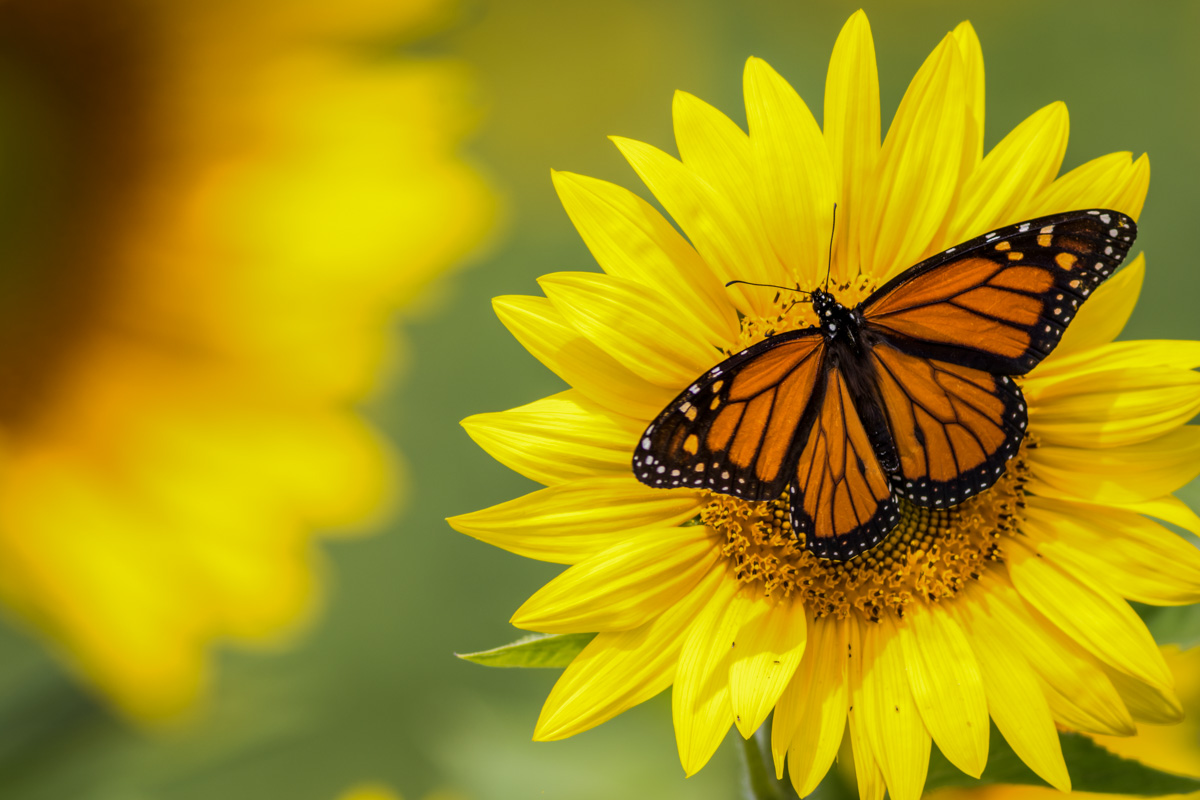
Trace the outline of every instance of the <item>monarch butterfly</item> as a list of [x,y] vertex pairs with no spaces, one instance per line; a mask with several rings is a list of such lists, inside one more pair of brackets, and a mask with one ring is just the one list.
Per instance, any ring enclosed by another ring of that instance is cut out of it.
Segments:
[[751,501],[773,501],[788,487],[792,530],[805,534],[805,546],[818,557],[845,561],[873,547],[899,522],[898,496],[923,507],[950,507],[996,483],[1024,437],[1028,415],[1022,392],[1012,378],[1027,373],[1055,348],[1081,303],[1124,259],[1136,235],[1135,221],[1117,211],[1101,209],[1046,216],[996,230],[937,254],[894,277],[855,308],[844,307],[828,291],[814,290],[809,300],[820,324],[771,336],[722,361],[681,392],[646,429],[633,455],[633,472],[642,483],[659,488],[700,487]]

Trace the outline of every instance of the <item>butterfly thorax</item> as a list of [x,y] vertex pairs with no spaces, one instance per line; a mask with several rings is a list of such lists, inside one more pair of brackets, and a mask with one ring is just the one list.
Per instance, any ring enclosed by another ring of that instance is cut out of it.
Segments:
[[818,289],[811,292],[813,309],[818,320],[818,324],[826,341],[832,346],[836,341],[858,347],[861,340],[859,333],[864,321],[859,307],[849,309],[837,301],[831,293]]

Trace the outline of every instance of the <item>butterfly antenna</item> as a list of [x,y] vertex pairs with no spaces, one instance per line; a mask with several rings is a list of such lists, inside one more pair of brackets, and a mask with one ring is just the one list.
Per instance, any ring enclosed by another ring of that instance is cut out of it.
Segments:
[[733,280],[726,283],[725,287],[729,287],[736,284],[741,284],[768,288],[772,288],[784,291],[808,295],[810,293],[800,289],[772,284],[751,282],[743,280]]
[[836,217],[837,203],[835,202],[833,207],[830,241],[827,258],[827,273],[825,283],[825,291],[828,292],[831,271],[832,253],[835,238],[836,226]]

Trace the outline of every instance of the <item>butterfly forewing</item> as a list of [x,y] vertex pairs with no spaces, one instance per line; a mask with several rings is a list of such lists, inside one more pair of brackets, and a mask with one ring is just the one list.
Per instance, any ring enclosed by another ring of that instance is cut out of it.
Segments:
[[1124,259],[1137,232],[1131,218],[1111,210],[1091,210],[1045,217],[994,231],[939,254],[901,274],[873,294],[861,307],[870,332],[908,354],[981,369],[997,375],[1022,375],[1030,370],[1054,349],[1079,306]]
[[897,495],[924,507],[952,506],[995,484],[1023,440],[1027,419],[1025,401],[1013,377],[1025,374],[1054,349],[1079,307],[1125,257],[1137,233],[1134,220],[1113,210],[1089,210],[1050,216],[1002,228],[950,249],[903,272],[851,311],[816,289],[812,297],[823,326],[775,335],[723,361],[684,390],[647,428],[632,459],[635,476],[650,487],[701,487],[752,501],[773,500],[789,487],[792,524],[817,556],[845,560],[870,548],[894,527],[899,517]]
[[824,340],[815,328],[771,337],[723,361],[692,384],[664,409],[644,433],[633,459],[634,474],[645,484],[665,488],[683,486],[707,488],[749,500],[768,500],[779,496],[792,476],[787,470],[817,410],[813,400],[823,387]]
[[871,354],[888,423],[900,459],[893,482],[894,492],[926,508],[952,506],[991,486],[1003,472],[1005,464],[1016,453],[1025,432],[1027,415],[1023,396],[1013,379],[962,366],[910,356],[882,343],[875,346]]
[[821,558],[847,559],[873,546],[897,523],[898,511],[888,478],[881,467],[841,369],[833,366],[828,371],[826,388],[816,417],[799,460],[795,480],[791,487],[791,516],[793,527],[806,535],[806,546]]

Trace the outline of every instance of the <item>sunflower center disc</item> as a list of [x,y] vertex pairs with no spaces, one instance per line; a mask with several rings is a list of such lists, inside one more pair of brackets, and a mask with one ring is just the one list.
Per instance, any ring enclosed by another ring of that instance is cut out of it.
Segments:
[[[816,618],[832,615],[843,619],[856,609],[866,620],[878,620],[886,609],[902,617],[906,605],[918,597],[935,602],[955,596],[969,581],[977,580],[1001,561],[998,539],[1016,532],[1016,520],[1024,504],[1024,485],[1030,472],[1025,457],[1026,448],[1036,446],[1029,436],[1009,464],[1005,473],[991,489],[949,509],[929,509],[899,500],[901,520],[885,539],[871,549],[845,562],[820,559],[805,548],[803,534],[795,535],[790,522],[788,493],[770,502],[752,502],[717,493],[709,493],[710,501],[700,512],[700,521],[726,540],[723,551],[733,575],[742,583],[761,585],[764,596],[778,600],[796,596]],[[742,338],[746,346],[767,336],[812,324],[810,305],[780,303],[778,317],[742,320]],[[871,290],[865,281],[852,287],[837,287],[855,304]]]

